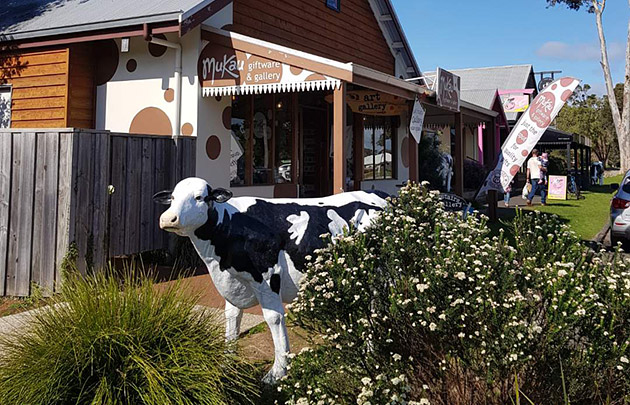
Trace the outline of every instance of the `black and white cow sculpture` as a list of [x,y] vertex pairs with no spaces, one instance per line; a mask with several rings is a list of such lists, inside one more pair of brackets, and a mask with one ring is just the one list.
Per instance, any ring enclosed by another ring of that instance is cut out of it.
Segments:
[[204,180],[199,178],[187,178],[178,183],[174,190],[159,193],[153,198],[158,202],[171,205],[160,217],[160,227],[164,230],[189,237],[204,262],[219,293],[225,298],[226,338],[231,341],[238,338],[243,309],[260,304],[264,318],[270,329],[275,347],[275,362],[263,381],[273,383],[286,374],[289,345],[285,322],[283,303],[290,303],[296,298],[307,255],[313,254],[314,250],[323,246],[322,234],[329,233],[334,237],[340,235],[350,223],[358,230],[363,230],[386,204],[383,194],[362,191],[345,193],[317,199],[266,199],[250,197],[233,197],[231,192],[222,188],[214,189]]

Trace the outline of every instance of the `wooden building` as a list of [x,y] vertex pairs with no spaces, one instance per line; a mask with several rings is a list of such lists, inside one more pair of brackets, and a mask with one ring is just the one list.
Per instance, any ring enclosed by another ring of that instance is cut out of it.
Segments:
[[[394,194],[405,181],[418,179],[418,144],[409,133],[410,116],[416,98],[426,109],[426,123],[452,127],[456,133],[455,170],[462,179],[465,142],[463,130],[466,125],[496,127],[498,112],[460,100],[458,87],[449,89],[450,105],[444,104],[444,96],[426,84],[390,0],[301,0],[277,2],[269,0],[114,0],[103,2],[69,0],[59,4],[52,2],[40,9],[6,14],[0,21],[0,127],[21,128],[79,128],[120,133],[196,138],[195,175],[206,179],[215,187],[229,187],[235,194],[268,197],[314,197],[356,189],[378,189]],[[455,190],[462,195],[464,183],[459,179]]]

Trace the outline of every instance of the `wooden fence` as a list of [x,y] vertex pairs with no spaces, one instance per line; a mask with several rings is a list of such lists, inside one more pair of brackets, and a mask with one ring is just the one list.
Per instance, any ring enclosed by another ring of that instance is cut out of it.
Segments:
[[61,277],[60,267],[71,246],[76,246],[77,262],[82,272],[91,266],[100,267],[111,257],[168,247],[169,235],[158,228],[158,220],[165,207],[154,204],[151,198],[155,192],[173,187],[180,179],[195,175],[195,138],[181,138],[175,143],[170,137],[135,135],[73,129],[33,130],[0,130],[0,295],[15,296],[30,295],[32,283],[38,284],[46,295],[56,290]]

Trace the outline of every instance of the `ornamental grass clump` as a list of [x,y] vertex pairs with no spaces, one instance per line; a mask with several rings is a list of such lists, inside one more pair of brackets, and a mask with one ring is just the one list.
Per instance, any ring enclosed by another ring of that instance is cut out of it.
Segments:
[[630,400],[628,338],[630,334],[630,275],[620,255],[590,251],[557,217],[519,213],[511,226],[512,239],[489,236],[484,218],[444,212],[435,193],[418,184],[407,185],[365,233],[350,232],[319,251],[310,263],[297,301],[291,307],[298,323],[323,337],[324,345],[303,351],[293,358],[289,375],[281,384],[282,399],[288,403],[383,404],[504,404],[521,401],[526,397],[535,404],[615,404]]
[[151,280],[130,272],[122,280],[105,273],[84,277],[74,274],[68,275],[54,304],[38,312],[18,336],[3,340],[0,361],[0,403],[8,404],[226,404],[253,403],[257,395],[253,368],[237,356],[232,347],[226,346],[220,322],[211,314],[195,307],[198,299],[179,281],[158,289]]

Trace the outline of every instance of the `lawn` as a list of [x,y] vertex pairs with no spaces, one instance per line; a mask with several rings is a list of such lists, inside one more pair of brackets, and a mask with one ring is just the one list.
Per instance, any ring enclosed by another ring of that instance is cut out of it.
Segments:
[[585,191],[582,193],[585,198],[578,201],[573,198],[565,201],[553,200],[548,200],[548,205],[544,206],[536,205],[532,207],[525,207],[529,210],[536,210],[547,213],[555,214],[567,221],[574,231],[578,233],[583,239],[588,240],[593,239],[609,220],[610,201],[613,194],[609,184],[621,182],[623,176],[619,175],[605,179],[605,186],[593,186],[590,191]]

